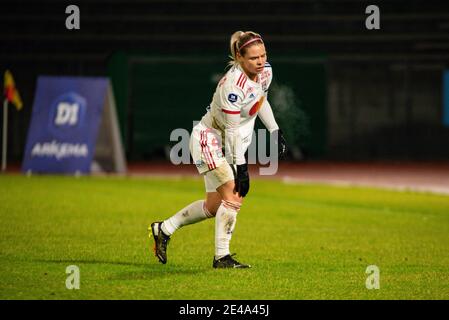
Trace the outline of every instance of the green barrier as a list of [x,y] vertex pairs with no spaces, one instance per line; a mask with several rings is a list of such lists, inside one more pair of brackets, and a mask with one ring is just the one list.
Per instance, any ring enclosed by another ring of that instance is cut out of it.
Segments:
[[[109,61],[109,75],[112,80],[117,106],[119,121],[127,154],[130,160],[148,159],[176,142],[170,142],[170,133],[177,128],[191,130],[193,121],[199,121],[203,115],[212,98],[217,82],[226,71],[226,56],[204,56],[198,57],[178,56],[126,55],[118,52]],[[268,96],[278,120],[293,148],[298,147],[307,157],[316,158],[324,156],[326,151],[326,74],[323,58],[279,57],[270,60],[274,70],[274,80]],[[259,122],[256,128],[264,127]]]

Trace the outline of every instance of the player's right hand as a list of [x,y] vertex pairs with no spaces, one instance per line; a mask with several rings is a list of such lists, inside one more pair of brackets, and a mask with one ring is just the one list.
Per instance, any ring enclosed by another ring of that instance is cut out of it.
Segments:
[[237,173],[235,179],[235,191],[238,192],[241,197],[245,197],[248,193],[250,184],[249,183],[249,179],[248,166],[247,164],[243,164],[241,165],[237,165]]

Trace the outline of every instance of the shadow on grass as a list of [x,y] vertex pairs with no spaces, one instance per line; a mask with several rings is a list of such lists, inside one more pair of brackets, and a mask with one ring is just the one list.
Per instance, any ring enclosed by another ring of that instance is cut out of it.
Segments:
[[108,278],[111,280],[121,280],[144,279],[152,279],[176,275],[178,276],[187,275],[187,276],[191,275],[204,274],[207,270],[204,268],[195,267],[184,265],[171,264],[169,265],[164,265],[157,263],[141,263],[121,261],[91,260],[85,259],[35,259],[36,262],[60,264],[71,265],[76,265],[80,267],[84,264],[119,266],[132,267],[133,269],[137,268],[140,270],[136,271],[128,268],[126,272],[111,271],[115,276]]
[[131,262],[115,261],[97,260],[79,259],[36,259],[32,261],[50,263],[55,263],[74,264],[72,265],[81,264],[96,264],[103,265],[101,264],[108,265],[117,265],[124,266],[143,267],[148,265],[144,263],[135,263]]

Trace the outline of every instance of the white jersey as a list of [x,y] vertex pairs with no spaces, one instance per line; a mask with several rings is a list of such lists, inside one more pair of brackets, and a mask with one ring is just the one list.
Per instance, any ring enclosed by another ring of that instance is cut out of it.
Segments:
[[211,103],[206,114],[202,118],[201,123],[204,127],[216,129],[220,132],[223,146],[226,148],[226,158],[230,164],[241,164],[245,163],[244,154],[251,143],[252,135],[256,117],[261,109],[265,109],[266,119],[260,118],[271,132],[279,127],[276,123],[272,114],[271,108],[267,100],[267,93],[273,77],[271,65],[267,62],[262,72],[258,74],[257,80],[253,81],[249,79],[239,65],[233,66],[225,75],[218,84]]

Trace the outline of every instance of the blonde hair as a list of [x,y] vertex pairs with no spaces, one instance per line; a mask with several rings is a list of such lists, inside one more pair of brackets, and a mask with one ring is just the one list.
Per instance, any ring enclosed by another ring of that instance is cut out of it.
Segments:
[[244,31],[237,31],[232,34],[230,41],[230,54],[229,58],[231,59],[227,65],[232,66],[238,65],[237,54],[238,52],[242,57],[246,53],[246,49],[250,46],[254,44],[263,43],[262,37],[257,33],[250,31],[242,32]]

